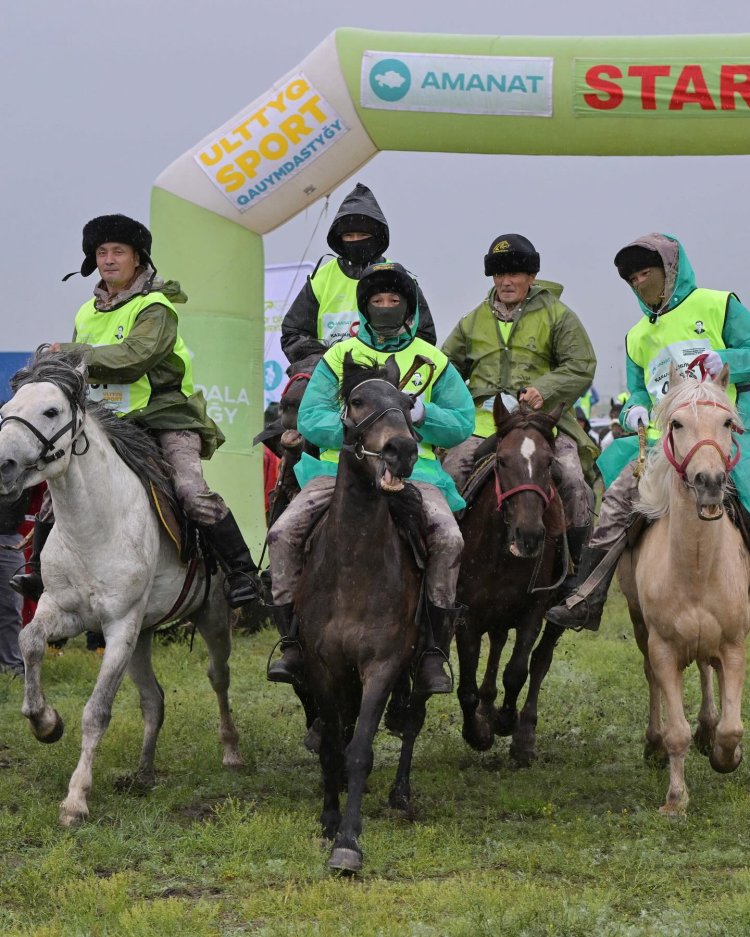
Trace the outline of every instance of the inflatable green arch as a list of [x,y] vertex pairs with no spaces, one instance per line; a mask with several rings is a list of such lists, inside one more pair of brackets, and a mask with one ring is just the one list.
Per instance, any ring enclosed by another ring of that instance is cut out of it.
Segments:
[[197,361],[196,372],[228,440],[208,468],[207,477],[227,498],[252,541],[260,542],[264,525],[260,480],[260,452],[252,450],[251,439],[261,426],[264,339],[263,236],[337,187],[381,150],[518,154],[615,155],[736,154],[750,152],[750,36],[592,37],[524,37],[417,35],[344,28],[333,32],[298,66],[164,170],[152,190],[152,223],[160,269],[184,281],[191,300],[182,316],[182,329]]

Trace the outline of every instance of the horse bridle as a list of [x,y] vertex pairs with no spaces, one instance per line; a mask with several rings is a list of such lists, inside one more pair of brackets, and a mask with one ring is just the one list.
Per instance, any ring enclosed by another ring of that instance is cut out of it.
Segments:
[[515,486],[505,491],[502,490],[496,464],[494,468],[495,478],[495,490],[497,502],[497,511],[501,510],[503,502],[515,495],[524,491],[531,491],[541,497],[544,503],[545,510],[553,500],[556,494],[556,489],[551,481],[548,493],[542,487],[534,484],[523,484]]
[[[73,455],[83,455],[88,451],[89,445],[88,439],[83,431],[85,422],[85,411],[69,397],[65,394],[71,407],[72,415],[71,420],[50,438],[44,436],[35,425],[20,416],[10,415],[0,418],[0,431],[7,422],[15,421],[20,423],[29,430],[39,440],[43,447],[39,455],[33,464],[37,468],[41,462],[42,467],[58,460],[64,456],[68,448],[72,448]],[[66,445],[55,449],[55,443],[68,432],[72,430],[70,442]],[[86,445],[80,453],[75,450],[75,443],[82,434]]]
[[[699,449],[704,446],[712,446],[717,450],[721,457],[727,474],[736,466],[740,459],[741,449],[739,442],[734,434],[741,434],[745,431],[733,423],[731,437],[736,449],[735,455],[725,454],[715,439],[707,438],[700,440],[693,445],[682,461],[678,462],[674,454],[673,426],[670,421],[669,429],[663,438],[662,444],[664,453],[668,461],[675,469],[682,482],[688,484],[686,476],[687,466]],[[731,413],[730,408],[714,401],[702,400],[683,404],[673,412],[693,404],[713,406]]]
[[[354,443],[343,443],[340,449],[352,452],[359,461],[363,460],[366,456],[378,458],[382,458],[382,452],[374,452],[365,449],[361,438],[366,430],[390,412],[399,412],[403,418],[413,437],[417,438],[413,430],[409,425],[403,410],[398,407],[388,407],[378,411],[374,411],[366,416],[358,424],[348,417],[348,403],[341,416],[341,421],[345,428],[354,434]],[[393,389],[394,385],[391,382],[381,378],[368,378],[353,387],[349,395],[365,383],[376,382],[384,383]]]

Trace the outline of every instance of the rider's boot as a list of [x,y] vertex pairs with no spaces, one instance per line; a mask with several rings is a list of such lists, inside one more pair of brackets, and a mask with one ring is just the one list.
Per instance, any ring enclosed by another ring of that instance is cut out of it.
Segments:
[[[617,560],[624,550],[627,542],[623,536],[608,550],[598,548],[584,547],[572,590],[566,600],[548,610],[545,617],[552,624],[569,629],[598,631],[609,587],[617,566]],[[608,565],[600,580],[587,597],[577,596],[577,590],[606,557],[608,561]]]
[[584,527],[572,527],[567,530],[567,540],[570,560],[572,565],[572,572],[567,575],[560,588],[560,597],[561,601],[565,599],[574,593],[579,584],[577,577],[583,550],[591,534],[591,529],[588,525]]
[[23,596],[33,601],[38,601],[44,589],[41,573],[41,564],[40,559],[42,550],[55,523],[44,521],[35,516],[34,525],[32,553],[27,565],[29,572],[15,574],[10,580],[11,588]]
[[462,611],[462,606],[451,608],[443,608],[435,605],[426,598],[423,618],[425,633],[425,650],[421,656],[414,679],[413,692],[422,695],[448,693],[452,692],[453,684],[451,675],[447,673],[444,666],[449,660],[450,646],[459,613]]
[[298,621],[294,613],[294,604],[290,602],[282,605],[270,605],[273,618],[281,638],[281,644],[282,656],[267,667],[267,679],[272,682],[287,683],[293,684],[301,678],[303,671],[303,662],[301,648],[297,639]]
[[227,515],[215,524],[201,527],[215,553],[225,573],[228,587],[227,600],[231,608],[236,608],[260,598],[260,590],[258,580],[258,570],[235,519],[230,511]]

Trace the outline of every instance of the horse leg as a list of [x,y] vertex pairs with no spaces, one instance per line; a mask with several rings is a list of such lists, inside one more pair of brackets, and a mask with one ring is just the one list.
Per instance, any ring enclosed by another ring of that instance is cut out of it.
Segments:
[[426,714],[426,697],[420,696],[412,697],[407,712],[403,730],[401,751],[395,779],[389,794],[389,805],[394,809],[404,811],[408,810],[411,799],[410,776],[414,745],[424,723]]
[[345,776],[343,734],[340,718],[334,702],[328,699],[320,709],[320,738],[319,757],[323,779],[323,806],[320,818],[323,836],[332,841],[338,832],[341,820],[340,803],[340,793],[343,789]]
[[638,608],[630,606],[629,611],[634,630],[636,642],[643,656],[643,667],[649,692],[649,716],[645,736],[645,744],[643,754],[644,761],[658,768],[665,768],[669,761],[662,733],[661,691],[657,680],[649,661],[648,634],[645,624]]
[[710,755],[714,740],[716,726],[719,720],[719,714],[714,695],[713,676],[714,671],[710,664],[699,661],[697,665],[700,673],[701,695],[701,705],[698,715],[698,723],[693,738],[695,746],[700,753],[708,757]]
[[86,819],[88,815],[87,798],[91,788],[93,758],[98,744],[110,722],[112,705],[127,668],[137,637],[143,610],[139,609],[137,615],[117,623],[104,631],[106,643],[99,674],[93,691],[83,710],[81,752],[79,761],[71,777],[67,796],[61,805],[59,819],[62,826],[72,826]]
[[133,776],[127,780],[127,784],[140,788],[148,788],[154,784],[154,759],[158,736],[164,720],[164,693],[155,676],[152,664],[153,631],[140,632],[132,657],[128,665],[128,672],[139,693],[141,710],[144,721],[144,731],[142,747],[137,768]]
[[220,579],[217,577],[212,584],[207,604],[193,615],[193,620],[207,646],[209,659],[207,675],[217,698],[220,716],[219,736],[223,750],[222,762],[225,767],[236,770],[244,767],[244,760],[239,750],[239,735],[233,720],[229,700],[230,670],[228,661],[231,651],[231,639],[230,610],[223,595]]
[[477,712],[479,698],[476,676],[480,653],[482,634],[473,617],[470,614],[464,627],[457,631],[456,642],[459,660],[459,683],[457,693],[463,715],[462,735],[468,745],[478,751],[484,751],[490,748],[494,739],[492,727],[487,719],[480,719]]
[[691,730],[684,713],[683,692],[683,676],[672,648],[665,642],[655,637],[653,631],[649,636],[649,661],[665,702],[666,716],[663,731],[664,744],[669,757],[670,781],[665,802],[660,809],[661,814],[670,817],[684,815],[689,800],[684,771],[685,758],[691,742]]
[[541,628],[541,615],[534,621],[534,616],[526,612],[516,626],[516,638],[512,653],[503,673],[504,696],[502,706],[498,711],[495,721],[495,732],[500,735],[513,735],[518,725],[518,715],[517,706],[518,698],[526,682],[529,672],[529,658]]
[[741,739],[743,734],[743,726],[741,718],[741,707],[745,668],[745,650],[743,642],[733,645],[728,645],[722,650],[718,670],[721,700],[721,716],[716,726],[713,746],[709,759],[713,769],[722,773],[734,771],[739,765],[742,759]]
[[541,639],[531,655],[529,674],[529,686],[524,706],[521,711],[517,727],[514,733],[510,747],[510,755],[519,766],[528,767],[536,757],[536,729],[538,714],[538,698],[541,686],[550,668],[556,645],[564,629],[547,622]]
[[373,765],[373,740],[383,713],[390,689],[397,675],[381,667],[376,673],[365,675],[359,714],[353,736],[346,749],[346,766],[348,793],[346,805],[328,864],[330,868],[348,873],[358,872],[362,864],[362,851],[357,841],[362,829],[361,808],[366,782]]
[[41,668],[49,639],[56,639],[74,637],[84,630],[83,622],[76,616],[64,612],[44,593],[39,602],[34,619],[19,633],[19,644],[25,667],[25,682],[22,714],[29,720],[32,733],[40,742],[51,743],[58,741],[63,735],[64,723],[55,709],[47,703],[41,686]]
[[488,632],[489,642],[489,650],[483,679],[478,691],[479,702],[477,708],[477,719],[485,722],[493,729],[493,734],[497,732],[497,724],[498,714],[494,705],[497,695],[497,681],[500,658],[507,639],[507,631],[498,632],[490,628]]

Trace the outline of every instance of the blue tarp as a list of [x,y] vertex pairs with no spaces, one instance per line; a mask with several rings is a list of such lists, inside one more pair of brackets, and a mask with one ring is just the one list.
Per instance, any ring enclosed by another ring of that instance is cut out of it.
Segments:
[[0,352],[0,402],[4,402],[11,397],[11,393],[9,383],[11,376],[26,363],[33,353],[29,351],[20,351],[18,352]]

